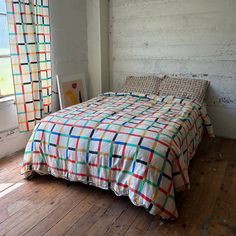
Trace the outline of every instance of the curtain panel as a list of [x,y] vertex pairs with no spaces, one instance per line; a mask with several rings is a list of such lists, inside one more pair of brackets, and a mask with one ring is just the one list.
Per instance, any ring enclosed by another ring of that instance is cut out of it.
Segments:
[[33,129],[37,123],[39,121],[46,115],[51,112],[51,69],[50,46],[49,4],[48,0],[6,0],[9,31],[10,44],[12,68],[16,99],[16,103],[19,126],[20,131],[29,131]]

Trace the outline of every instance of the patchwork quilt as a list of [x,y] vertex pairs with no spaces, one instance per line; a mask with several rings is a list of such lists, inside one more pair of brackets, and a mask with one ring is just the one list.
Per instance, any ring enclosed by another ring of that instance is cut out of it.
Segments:
[[178,215],[175,202],[176,191],[189,188],[188,168],[191,159],[194,155],[201,140],[205,127],[209,135],[213,137],[213,130],[205,106],[190,100],[167,96],[163,97],[152,95],[129,93],[105,93],[88,101],[59,111],[46,117],[37,124],[27,145],[23,161],[21,172],[27,177],[35,172],[41,174],[48,174],[73,181],[78,181],[105,189],[110,189],[118,195],[127,195],[134,205],[145,207],[151,214],[159,214],[163,219],[176,218]]

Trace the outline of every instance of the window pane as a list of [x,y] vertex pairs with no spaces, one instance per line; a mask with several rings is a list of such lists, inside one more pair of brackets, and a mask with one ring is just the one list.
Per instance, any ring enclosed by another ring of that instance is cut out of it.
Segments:
[[8,31],[7,16],[5,15],[0,15],[0,55],[7,55],[5,54],[9,55],[10,54],[9,45],[9,35]]
[[6,9],[5,0],[0,0],[0,13],[6,13]]
[[10,58],[0,58],[0,96],[2,96],[14,94],[13,80],[12,76],[11,63]]

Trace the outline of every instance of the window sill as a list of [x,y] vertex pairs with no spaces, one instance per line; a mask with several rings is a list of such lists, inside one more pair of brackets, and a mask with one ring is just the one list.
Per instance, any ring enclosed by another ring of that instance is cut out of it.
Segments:
[[15,102],[15,96],[13,95],[8,96],[0,97],[0,103],[9,102],[10,101]]

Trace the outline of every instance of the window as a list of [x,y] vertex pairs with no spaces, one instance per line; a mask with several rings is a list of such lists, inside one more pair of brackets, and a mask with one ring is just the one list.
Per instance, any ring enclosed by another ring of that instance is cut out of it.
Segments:
[[7,17],[6,9],[5,0],[0,0],[0,97],[6,96],[14,94],[14,89],[12,73],[10,55],[9,34],[8,30]]

